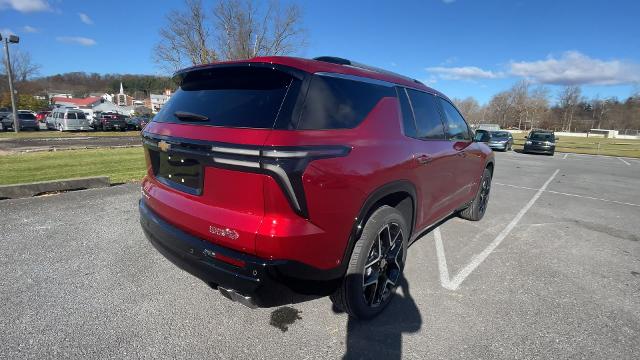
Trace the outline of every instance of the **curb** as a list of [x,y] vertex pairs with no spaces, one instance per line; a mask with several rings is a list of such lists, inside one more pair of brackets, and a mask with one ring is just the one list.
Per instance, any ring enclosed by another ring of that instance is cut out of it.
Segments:
[[95,188],[104,188],[110,186],[110,178],[107,176],[100,176],[96,177],[89,177],[37,182],[8,185],[0,185],[0,199],[10,199],[30,197],[40,194],[52,192],[76,190]]

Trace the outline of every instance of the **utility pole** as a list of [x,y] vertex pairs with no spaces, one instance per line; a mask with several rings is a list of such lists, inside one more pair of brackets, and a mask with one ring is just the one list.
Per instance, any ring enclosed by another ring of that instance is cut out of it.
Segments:
[[[6,62],[7,73],[9,84],[10,94],[12,106],[12,110],[14,123],[13,127],[15,132],[18,133],[19,131],[19,121],[17,111],[14,89],[13,82],[13,77],[10,59],[8,43],[19,43],[19,37],[15,35],[9,35],[8,37],[4,38],[4,42]],[[1,34],[0,36],[0,40],[2,40]]]

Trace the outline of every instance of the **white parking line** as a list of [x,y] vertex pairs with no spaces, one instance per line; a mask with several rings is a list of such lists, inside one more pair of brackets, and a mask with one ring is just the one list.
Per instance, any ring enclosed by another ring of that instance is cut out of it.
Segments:
[[563,157],[563,159],[567,159],[567,156],[570,154],[566,153],[565,153]]
[[624,163],[629,166],[630,165],[631,165],[630,163],[623,159],[619,157],[617,158]]
[[470,263],[463,268],[453,279],[450,279],[441,235],[439,228],[434,229],[434,233],[436,252],[440,274],[440,279],[442,287],[451,290],[457,290],[461,283],[474,271],[509,234],[525,214],[531,208],[558,173],[558,168],[536,193],[531,199],[516,215],[513,219],[493,241],[480,253],[475,256]]
[[[621,205],[625,205],[629,206],[640,207],[640,204],[637,204],[607,199],[599,198],[583,195],[568,193],[561,192],[550,190],[545,190],[545,192],[561,195],[582,198],[600,201],[613,203]],[[502,183],[494,182],[491,184],[496,185],[505,186],[515,188],[529,190],[539,190],[534,188]]]

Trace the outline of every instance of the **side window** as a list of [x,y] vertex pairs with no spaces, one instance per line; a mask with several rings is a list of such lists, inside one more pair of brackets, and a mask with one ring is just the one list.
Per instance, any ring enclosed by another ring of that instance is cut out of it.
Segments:
[[415,119],[417,130],[417,137],[423,139],[440,140],[444,139],[444,127],[442,122],[440,113],[438,109],[437,100],[434,95],[410,89],[407,89],[415,117]]
[[360,124],[379,101],[384,97],[394,97],[393,88],[381,85],[360,81],[336,77],[314,75],[309,86],[298,129],[341,129],[354,128]]
[[409,102],[408,97],[404,88],[396,88],[397,93],[401,108],[403,125],[404,131],[404,135],[408,137],[416,138],[417,134],[416,127],[412,110]]
[[443,99],[439,99],[443,109],[445,115],[447,126],[446,132],[448,140],[465,141],[471,141],[471,135],[467,123],[461,115],[453,105],[447,101]]

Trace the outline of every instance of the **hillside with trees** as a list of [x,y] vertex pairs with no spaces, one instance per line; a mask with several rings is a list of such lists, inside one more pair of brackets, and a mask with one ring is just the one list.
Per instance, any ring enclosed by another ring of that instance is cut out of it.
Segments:
[[615,97],[602,98],[598,96],[591,98],[583,97],[581,87],[573,85],[564,87],[553,98],[549,88],[522,80],[515,84],[509,89],[495,94],[485,106],[481,105],[472,97],[461,99],[453,99],[456,105],[471,124],[488,123],[498,124],[504,128],[515,128],[519,129],[544,128],[559,131],[566,131],[583,132],[593,128],[615,129],[635,135],[640,128],[640,91],[623,100]]

